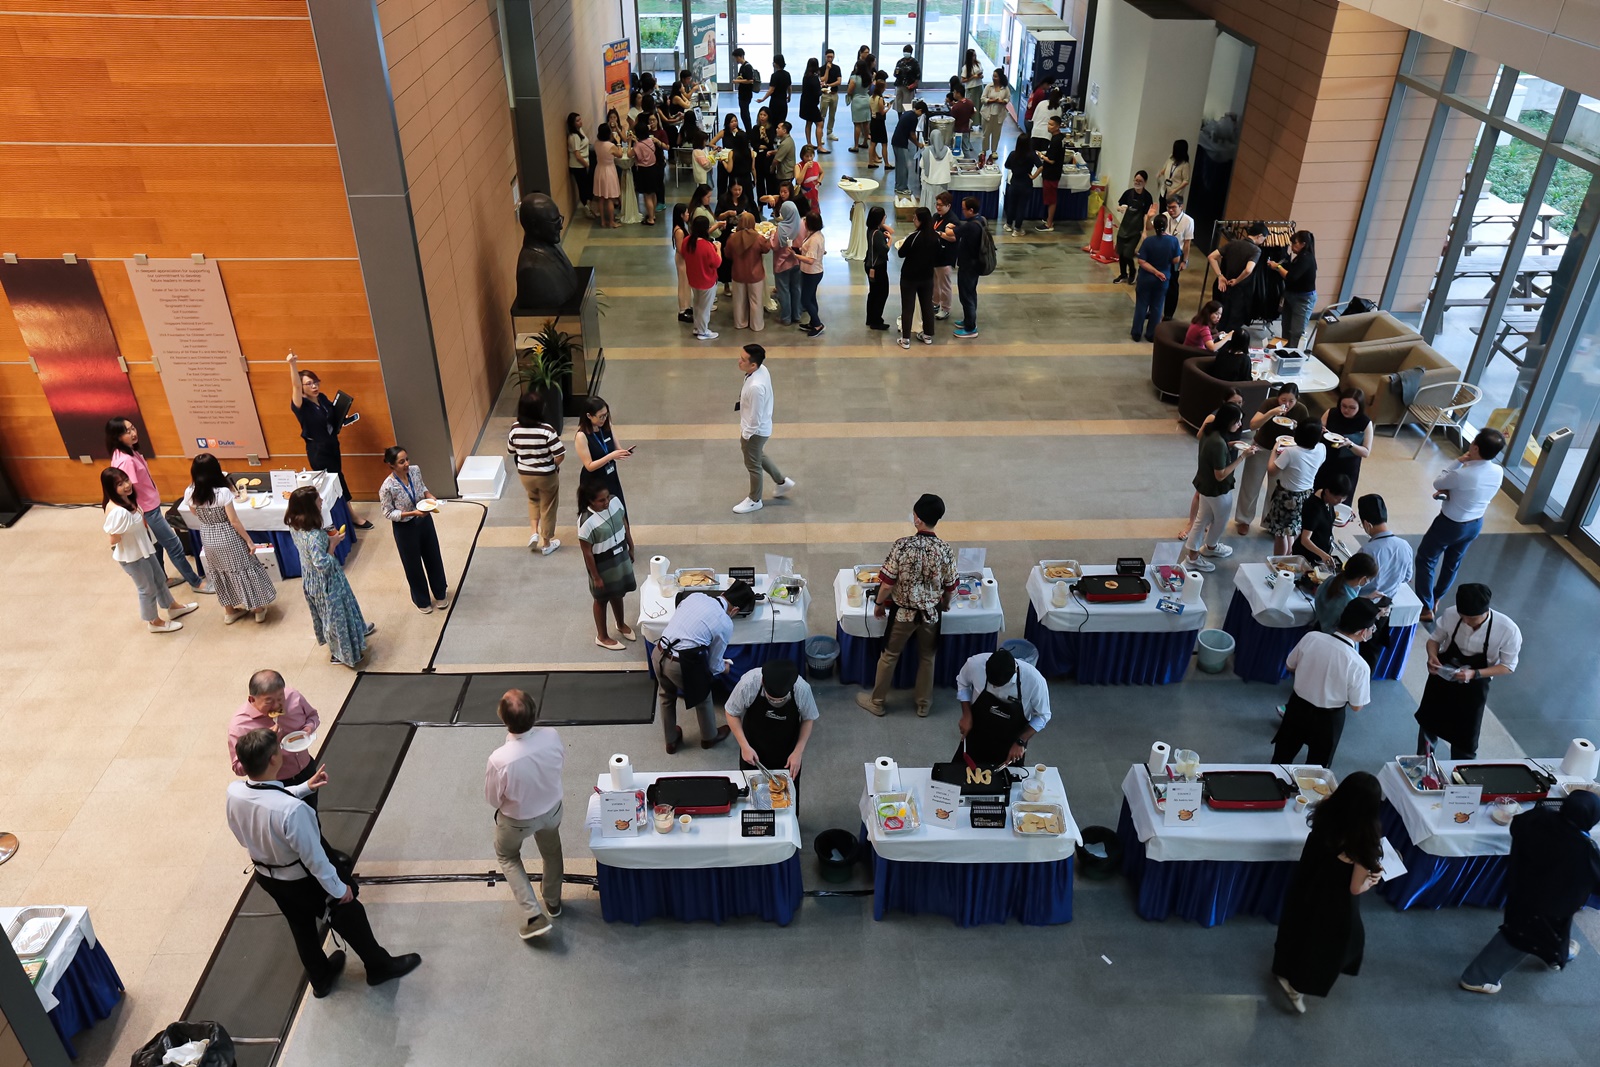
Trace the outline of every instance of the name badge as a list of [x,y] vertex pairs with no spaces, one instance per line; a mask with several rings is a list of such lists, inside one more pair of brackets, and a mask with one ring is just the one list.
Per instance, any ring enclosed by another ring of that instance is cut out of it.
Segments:
[[740,812],[741,824],[741,836],[746,838],[755,837],[764,837],[769,838],[775,836],[775,812],[771,810],[745,810]]

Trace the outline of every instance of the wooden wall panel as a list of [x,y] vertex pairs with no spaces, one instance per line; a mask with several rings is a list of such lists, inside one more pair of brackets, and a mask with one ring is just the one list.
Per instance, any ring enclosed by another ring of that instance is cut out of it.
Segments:
[[533,16],[547,157],[552,167],[551,190],[569,224],[581,205],[574,206],[575,192],[564,168],[567,157],[565,119],[573,111],[581,114],[591,135],[603,117],[602,46],[623,36],[618,4],[595,0],[588,2],[534,4]]

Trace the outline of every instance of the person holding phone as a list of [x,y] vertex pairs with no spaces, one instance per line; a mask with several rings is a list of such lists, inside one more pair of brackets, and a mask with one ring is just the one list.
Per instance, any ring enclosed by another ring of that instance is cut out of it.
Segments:
[[591,396],[586,403],[584,412],[579,419],[579,426],[575,441],[575,448],[584,472],[601,475],[614,498],[626,505],[616,464],[632,455],[636,446],[624,449],[617,446],[608,404],[600,396]]
[[342,472],[342,459],[339,437],[342,429],[359,421],[359,414],[349,414],[341,419],[321,388],[320,379],[316,373],[299,367],[296,354],[291,350],[286,358],[291,374],[291,405],[301,429],[301,437],[305,441],[308,466],[312,470],[320,470],[338,474],[353,525],[360,530],[372,529],[372,522],[357,517],[350,488]]

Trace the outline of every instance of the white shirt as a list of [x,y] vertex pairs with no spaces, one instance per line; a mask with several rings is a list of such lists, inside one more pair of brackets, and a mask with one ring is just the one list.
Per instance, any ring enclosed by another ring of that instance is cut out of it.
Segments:
[[773,431],[772,418],[774,402],[770,374],[763,364],[745,377],[740,394],[740,415],[741,437],[747,439],[753,436],[771,437]]
[[1031,137],[1038,139],[1048,139],[1050,135],[1048,126],[1049,118],[1054,117],[1061,117],[1062,109],[1058,107],[1052,108],[1047,100],[1039,103],[1035,110],[1031,126]]
[[[971,702],[982,692],[987,691],[1003,699],[1017,698],[1018,684],[1016,676],[997,686],[987,684],[986,666],[992,653],[982,653],[969,657],[957,675],[957,696],[960,701]],[[1020,675],[1021,701],[1030,726],[1036,733],[1042,730],[1051,718],[1048,684],[1043,675],[1032,665],[1019,661],[1015,664]]]
[[1278,467],[1277,484],[1288,492],[1303,492],[1313,488],[1316,474],[1326,458],[1326,447],[1319,442],[1314,448],[1308,450],[1295,445],[1289,445],[1276,460]]
[[121,540],[112,547],[113,559],[120,563],[131,563],[155,554],[155,545],[142,513],[129,510],[114,502],[105,504],[103,530],[108,534],[121,534]]
[[1194,234],[1194,220],[1189,214],[1180,212],[1179,216],[1175,219],[1168,214],[1167,219],[1168,225],[1167,234],[1177,239],[1181,243],[1192,242]]
[[[758,667],[745,672],[733,689],[726,703],[725,711],[728,717],[741,718],[756,699],[760,696],[762,688],[762,670]],[[796,679],[791,698],[797,705],[802,721],[819,719],[819,713],[811,687],[805,679]]]
[[556,730],[546,727],[534,727],[522,734],[507,734],[506,741],[489,755],[485,778],[485,795],[488,803],[507,818],[520,821],[532,820],[552,811],[562,800],[562,770],[564,758],[564,746]]
[[1459,461],[1444,470],[1434,481],[1434,489],[1448,491],[1449,495],[1441,504],[1441,514],[1446,518],[1463,523],[1481,519],[1490,503],[1499,492],[1504,474],[1503,468],[1488,459],[1468,462]]
[[1522,636],[1516,623],[1503,613],[1491,609],[1489,618],[1476,631],[1461,621],[1460,613],[1454,605],[1437,614],[1433,637],[1442,653],[1449,646],[1453,635],[1458,650],[1467,656],[1486,651],[1489,665],[1503,665],[1514,671],[1519,661]]
[[1370,703],[1370,669],[1360,657],[1354,643],[1344,636],[1311,631],[1305,635],[1289,654],[1286,661],[1288,668],[1294,672],[1293,690],[1300,697],[1318,708],[1341,709],[1347,704],[1358,708]]
[[230,830],[257,864],[271,864],[271,868],[256,866],[258,875],[277,880],[298,880],[308,876],[315,877],[330,896],[338,900],[347,891],[322,846],[320,828],[315,811],[301,799],[312,792],[307,784],[285,787],[272,783],[256,788],[243,781],[234,781],[227,786],[226,817]]

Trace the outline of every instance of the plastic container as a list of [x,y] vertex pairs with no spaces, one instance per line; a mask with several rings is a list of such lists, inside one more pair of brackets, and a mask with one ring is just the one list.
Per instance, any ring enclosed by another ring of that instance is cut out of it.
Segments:
[[[858,836],[849,830],[834,828],[819,832],[814,841],[814,849],[818,859],[820,873],[824,881],[837,884],[849,881],[852,875],[852,869],[861,852]],[[836,852],[839,858],[833,858]]]
[[1224,631],[1216,629],[1203,629],[1199,634],[1197,647],[1198,651],[1197,664],[1200,670],[1214,674],[1220,673],[1225,669],[1228,657],[1235,650],[1235,642],[1233,637]]
[[806,662],[809,676],[824,677],[831,673],[840,654],[840,645],[834,637],[822,635],[808,637],[805,643]]
[[[1105,826],[1088,826],[1081,829],[1083,844],[1078,846],[1075,852],[1076,870],[1081,877],[1092,880],[1105,880],[1111,878],[1121,870],[1124,848],[1115,831]],[[1099,846],[1105,854],[1101,856],[1087,850],[1089,845]]]
[[1024,639],[1011,639],[1002,643],[1001,648],[1011,653],[1016,661],[1036,666],[1038,661],[1038,650],[1032,643]]

